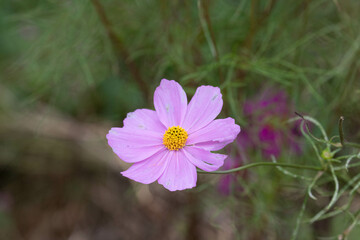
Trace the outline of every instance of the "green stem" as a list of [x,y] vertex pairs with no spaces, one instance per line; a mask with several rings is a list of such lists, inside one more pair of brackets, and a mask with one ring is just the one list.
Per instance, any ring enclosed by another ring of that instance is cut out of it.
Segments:
[[345,142],[345,146],[354,147],[355,148],[359,148],[360,150],[360,144],[349,142]]
[[217,174],[226,174],[236,172],[250,168],[256,167],[259,166],[277,166],[293,168],[302,169],[306,169],[310,170],[319,171],[324,170],[320,167],[312,166],[301,165],[282,163],[264,162],[261,162],[257,163],[253,163],[242,166],[237,168],[226,170],[220,171],[206,172],[201,170],[197,170],[198,173]]
[[344,139],[343,128],[343,124],[344,118],[342,115],[339,119],[338,128],[339,126],[339,131],[341,146],[344,147]]
[[339,120],[339,125],[338,123],[339,128],[339,132],[341,145],[342,147],[347,146],[356,148],[360,148],[360,144],[345,141],[343,129],[343,124],[344,118],[342,115]]

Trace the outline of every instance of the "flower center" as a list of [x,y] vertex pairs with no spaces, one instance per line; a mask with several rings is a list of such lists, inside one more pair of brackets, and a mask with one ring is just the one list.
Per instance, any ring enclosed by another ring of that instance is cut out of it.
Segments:
[[169,127],[165,133],[163,139],[163,144],[170,150],[176,150],[176,151],[184,147],[185,146],[188,135],[186,131],[181,127],[177,126],[172,126],[174,127]]

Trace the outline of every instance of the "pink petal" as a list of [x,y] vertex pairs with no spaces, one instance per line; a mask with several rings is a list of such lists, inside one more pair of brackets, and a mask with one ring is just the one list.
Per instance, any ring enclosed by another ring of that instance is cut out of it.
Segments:
[[182,122],[186,113],[187,105],[187,98],[185,92],[179,84],[173,80],[170,81],[163,78],[159,87],[155,90],[154,97],[154,105],[158,116],[160,121],[167,127],[169,127],[181,125]]
[[216,141],[210,141],[198,143],[194,145],[200,148],[210,151],[217,151],[222,149],[227,145],[233,142],[233,140],[229,140],[229,141],[220,142]]
[[223,104],[222,96],[218,87],[206,86],[202,86],[197,89],[195,94],[188,105],[187,112],[185,116],[184,122],[182,126],[189,134],[205,126],[215,119],[221,111]]
[[157,180],[162,174],[167,166],[167,156],[169,152],[165,149],[162,150],[150,157],[140,162],[136,163],[135,163],[127,170],[123,172],[122,171],[122,175],[135,181],[145,184],[149,184]]
[[139,129],[143,130],[159,132],[163,134],[164,134],[167,128],[161,123],[155,111],[147,109],[138,109],[135,111],[127,114],[127,116],[125,120],[124,121],[124,127],[127,128]]
[[163,185],[166,188],[171,191],[182,190],[192,188],[196,186],[197,176],[196,167],[190,162],[187,159],[183,152],[184,151],[170,151],[168,157],[168,165],[164,172],[158,180],[158,183]]
[[112,148],[113,150],[123,161],[131,163],[141,161],[151,156],[161,150],[165,148],[162,142],[163,137],[161,133],[136,129],[128,128],[112,128],[107,135],[108,143]]
[[201,129],[193,133],[189,134],[189,136],[186,145],[194,145],[210,151],[215,151],[219,150],[228,144],[234,141],[234,140],[240,131],[240,126],[238,126],[232,118],[228,118],[224,119],[218,119],[213,121],[209,124]]
[[216,170],[224,164],[224,160],[227,156],[227,155],[212,153],[211,152],[197,147],[192,146],[188,146],[183,149],[185,155],[189,161],[197,167],[205,171],[211,172]]

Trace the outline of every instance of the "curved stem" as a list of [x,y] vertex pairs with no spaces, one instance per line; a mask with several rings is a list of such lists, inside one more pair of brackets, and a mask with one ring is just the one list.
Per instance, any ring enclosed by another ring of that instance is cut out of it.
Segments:
[[242,166],[237,168],[226,170],[220,171],[206,172],[201,170],[197,170],[198,173],[217,174],[226,174],[236,172],[250,168],[256,167],[259,166],[277,166],[293,168],[302,169],[306,169],[310,170],[319,171],[324,170],[320,167],[312,166],[301,165],[282,163],[264,162],[261,162],[257,163],[253,163]]
[[342,115],[339,119],[339,125],[338,123],[339,129],[339,133],[340,137],[341,147],[347,146],[356,148],[360,148],[360,144],[345,141],[343,129],[343,124],[344,118]]

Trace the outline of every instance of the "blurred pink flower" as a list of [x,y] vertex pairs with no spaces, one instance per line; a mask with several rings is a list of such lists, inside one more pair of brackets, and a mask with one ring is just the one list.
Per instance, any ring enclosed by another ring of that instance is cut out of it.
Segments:
[[[286,124],[285,121],[295,115],[292,103],[288,98],[285,92],[269,88],[264,91],[258,96],[245,102],[243,112],[243,114],[249,123],[245,130],[236,139],[237,146],[228,148],[229,156],[231,151],[238,150],[230,155],[222,169],[229,169],[241,166],[251,152],[256,152],[260,150],[264,158],[269,159],[273,156],[278,157],[282,154],[282,149],[289,149],[291,153],[301,154],[301,148],[298,140],[301,135],[300,130],[300,121],[290,124]],[[225,176],[220,179],[219,187],[219,191],[225,195],[229,194],[233,184],[235,182],[237,175],[231,177]]]
[[155,91],[154,96],[155,111],[147,109],[139,109],[127,115],[122,128],[112,128],[107,135],[108,142],[112,149],[124,162],[134,163],[128,170],[121,172],[123,176],[144,184],[150,184],[156,180],[166,188],[171,191],[187,189],[196,186],[197,176],[196,167],[206,171],[214,171],[223,165],[226,155],[213,153],[210,151],[218,151],[234,140],[240,131],[240,127],[234,123],[234,119],[230,118],[214,120],[221,111],[223,103],[220,88],[209,86],[200,86],[188,105],[186,93],[176,81],[163,79]]
[[[249,124],[247,128],[247,139],[242,139],[248,141],[249,141],[252,147],[260,148],[264,157],[269,159],[273,155],[278,158],[281,154],[281,149],[286,148],[290,148],[291,151],[298,154],[301,153],[301,148],[297,141],[300,136],[299,125],[300,121],[292,124],[286,124],[285,121],[294,116],[294,107],[284,91],[277,91],[274,89],[270,88],[262,92],[262,93],[259,97],[245,102],[244,107],[244,117],[248,119]],[[242,141],[241,136],[239,136],[240,142]]]

